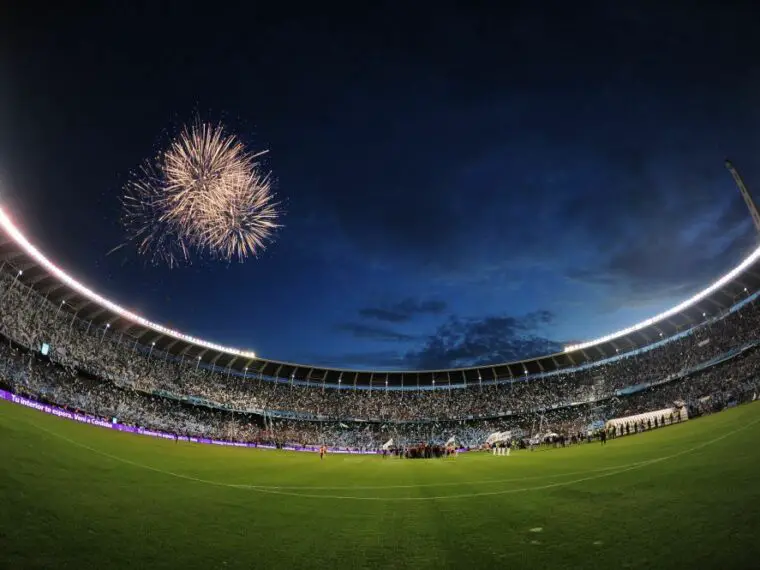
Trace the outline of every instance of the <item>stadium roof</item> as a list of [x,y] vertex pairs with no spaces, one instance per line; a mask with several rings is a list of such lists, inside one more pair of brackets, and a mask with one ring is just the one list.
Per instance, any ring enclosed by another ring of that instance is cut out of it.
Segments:
[[257,357],[254,352],[225,346],[188,335],[153,322],[122,307],[92,290],[53,263],[20,232],[4,209],[0,207],[0,269],[32,288],[65,311],[94,325],[121,333],[153,351],[172,354],[248,375],[304,381],[316,384],[341,384],[345,386],[399,387],[460,385],[519,378],[529,374],[554,371],[603,359],[635,350],[679,333],[711,318],[760,289],[760,246],[734,269],[692,297],[667,311],[620,331],[566,348],[564,352],[502,364],[444,370],[412,371],[373,371],[329,368],[271,360]]

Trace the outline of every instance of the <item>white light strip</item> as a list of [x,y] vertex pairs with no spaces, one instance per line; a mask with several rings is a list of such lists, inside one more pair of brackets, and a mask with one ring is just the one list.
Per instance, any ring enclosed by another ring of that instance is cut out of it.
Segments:
[[734,279],[746,269],[760,257],[760,247],[758,247],[736,267],[712,284],[685,301],[655,316],[629,327],[590,341],[565,347],[565,352],[582,350],[597,344],[603,343],[637,331],[652,325],[657,322],[674,315],[684,310],[708,296]]
[[255,353],[219,345],[181,333],[150,321],[123,308],[93,291],[77,281],[51,262],[34,246],[24,236],[14,225],[2,207],[0,207],[0,225],[6,234],[10,237],[31,257],[40,265],[65,284],[87,298],[126,319],[166,335],[209,349],[251,359],[257,358]]
[[[168,328],[148,320],[125,309],[98,294],[77,281],[51,262],[34,246],[26,238],[14,225],[1,206],[0,209],[0,227],[31,257],[48,271],[74,290],[96,303],[131,321],[166,335],[209,349],[251,359],[256,359],[255,353],[212,343]],[[570,352],[580,350],[630,334],[676,314],[705,298],[732,280],[760,258],[760,247],[758,247],[735,268],[708,287],[687,300],[664,312],[629,327],[593,340],[565,347],[564,352]]]

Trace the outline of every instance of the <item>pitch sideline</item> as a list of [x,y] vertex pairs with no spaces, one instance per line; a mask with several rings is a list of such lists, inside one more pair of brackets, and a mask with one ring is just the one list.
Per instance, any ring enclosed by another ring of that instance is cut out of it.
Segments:
[[[125,464],[177,478],[213,486],[246,490],[266,494],[315,499],[345,500],[382,502],[442,500],[470,498],[511,494],[552,489],[609,477],[634,470],[691,453],[720,441],[760,423],[760,417],[726,433],[676,453],[649,460],[586,472],[597,474],[572,480],[535,486],[484,492],[420,497],[387,497],[328,495],[292,492],[288,487],[279,487],[226,483],[204,479],[157,468],[107,453],[81,443],[31,422],[23,420],[28,424],[37,429],[67,442],[72,445],[85,449],[91,452]],[[569,472],[571,473],[506,480],[499,482],[509,482],[533,480],[542,478],[570,476],[584,472]],[[377,489],[410,488],[451,485],[452,484],[429,484],[425,485],[367,487],[363,489]],[[361,489],[361,487],[341,487],[335,488],[303,487],[304,490]],[[460,482],[455,484],[460,485],[477,483]]]

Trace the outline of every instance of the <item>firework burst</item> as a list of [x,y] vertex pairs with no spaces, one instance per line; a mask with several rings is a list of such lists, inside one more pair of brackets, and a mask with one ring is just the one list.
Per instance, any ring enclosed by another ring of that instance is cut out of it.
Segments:
[[203,223],[199,225],[202,232],[202,241],[213,254],[228,260],[236,258],[242,260],[250,255],[254,256],[265,248],[272,234],[279,226],[278,221],[279,217],[278,206],[271,191],[271,180],[269,174],[263,175],[255,169],[245,175],[228,181],[219,191],[225,196],[211,205],[211,211],[206,212]]
[[125,186],[122,198],[122,222],[131,241],[135,243],[138,253],[148,257],[155,265],[164,264],[172,267],[190,262],[190,247],[188,238],[180,231],[181,227],[172,221],[162,218],[165,197],[162,191],[161,176],[152,162],[146,162]]
[[227,134],[221,125],[215,126],[196,121],[192,126],[186,127],[164,152],[145,164],[127,183],[122,200],[124,225],[131,241],[135,242],[138,252],[151,258],[154,263],[164,263],[172,267],[189,262],[193,253],[227,261],[242,261],[263,251],[272,239],[274,231],[279,227],[279,206],[272,191],[271,175],[263,172],[258,158],[264,153],[251,154],[234,135]]

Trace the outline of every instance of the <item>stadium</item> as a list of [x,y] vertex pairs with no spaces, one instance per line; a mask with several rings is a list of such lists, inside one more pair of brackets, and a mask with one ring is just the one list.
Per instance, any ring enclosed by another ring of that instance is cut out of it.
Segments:
[[531,568],[564,569],[757,568],[760,557],[760,453],[760,214],[730,155],[750,180],[760,179],[760,115],[757,111],[760,12],[750,3],[547,4],[399,3],[289,5],[271,2],[15,4],[3,11],[0,56],[0,569],[430,569]]
[[[133,313],[92,290],[44,255],[2,210],[0,251],[3,352],[0,415],[4,509],[0,524],[6,567],[241,567],[417,567],[513,564],[550,567],[669,567],[718,565],[730,550],[732,564],[748,568],[757,555],[757,454],[753,451],[760,430],[757,403],[759,352],[760,247],[732,270],[677,306],[629,328],[534,359],[468,369],[392,372],[329,369],[263,359],[252,352],[189,336]],[[315,451],[329,448],[322,460]]]

